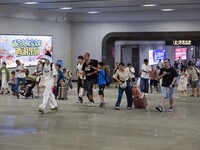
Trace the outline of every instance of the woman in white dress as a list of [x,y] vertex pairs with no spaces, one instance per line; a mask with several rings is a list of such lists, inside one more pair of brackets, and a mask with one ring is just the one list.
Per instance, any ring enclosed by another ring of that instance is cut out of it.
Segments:
[[10,74],[8,68],[6,68],[6,64],[4,61],[2,64],[2,68],[0,70],[1,86],[1,90],[0,94],[3,94],[6,89],[6,94],[10,93],[10,91],[8,89],[8,82],[10,78]]
[[182,92],[182,96],[187,96],[187,89],[188,79],[188,75],[189,75],[185,67],[182,67],[179,74],[180,77],[178,85],[178,90]]

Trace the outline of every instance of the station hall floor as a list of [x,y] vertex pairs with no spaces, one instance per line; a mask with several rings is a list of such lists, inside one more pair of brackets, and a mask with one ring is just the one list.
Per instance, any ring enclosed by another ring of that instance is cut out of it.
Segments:
[[[157,112],[155,108],[159,103],[160,94],[150,94],[147,96],[148,100],[148,107],[146,110],[134,109],[130,111],[126,109],[126,102],[125,95],[122,103],[121,110],[115,110],[114,107],[117,97],[117,89],[113,87],[105,89],[105,95],[106,107],[102,109],[98,107],[99,103],[97,92],[95,94],[96,107],[87,107],[87,100],[82,104],[76,104],[75,102],[77,98],[75,87],[68,95],[68,100],[63,101],[61,100],[58,101],[59,108],[59,112],[51,112],[48,107],[44,115],[37,112],[38,106],[42,101],[42,99],[26,99],[22,98],[18,99],[10,95],[0,95],[0,150],[200,150],[200,98],[181,97],[180,92],[176,92],[175,97],[174,112],[168,112],[168,102],[165,103],[165,111],[162,113]],[[188,93],[188,95],[191,91],[191,88]]]

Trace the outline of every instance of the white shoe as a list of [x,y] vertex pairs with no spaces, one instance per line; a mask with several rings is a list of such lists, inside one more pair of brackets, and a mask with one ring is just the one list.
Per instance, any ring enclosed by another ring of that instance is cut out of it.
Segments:
[[95,104],[91,102],[88,104],[88,107],[92,107],[96,105]]

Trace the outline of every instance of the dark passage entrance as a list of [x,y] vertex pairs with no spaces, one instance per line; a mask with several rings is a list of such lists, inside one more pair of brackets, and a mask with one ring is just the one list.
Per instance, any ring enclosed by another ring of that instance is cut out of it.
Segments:
[[135,75],[138,76],[140,63],[140,53],[139,49],[140,51],[139,45],[122,45],[121,48],[121,62],[122,62],[126,63],[124,64],[127,65],[127,63],[131,63],[132,64],[134,68],[136,73]]

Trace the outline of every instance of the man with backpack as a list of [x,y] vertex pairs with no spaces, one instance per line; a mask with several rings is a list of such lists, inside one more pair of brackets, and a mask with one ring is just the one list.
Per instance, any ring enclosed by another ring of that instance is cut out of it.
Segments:
[[51,110],[53,110],[57,111],[58,109],[57,104],[57,100],[56,102],[55,97],[52,91],[52,88],[57,86],[57,81],[56,77],[57,75],[57,71],[54,64],[52,63],[51,62],[51,54],[48,52],[46,52],[44,56],[40,59],[44,59],[45,61],[44,66],[43,64],[43,69],[44,83],[45,89],[43,95],[43,101],[41,105],[40,104],[39,109],[38,111],[42,113],[44,113],[44,111],[46,107],[47,103],[48,105],[48,102],[51,108]]
[[191,97],[195,97],[195,94],[194,96],[195,92],[195,88],[197,91],[197,97],[199,97],[199,77],[200,73],[198,69],[196,68],[194,63],[190,63],[189,66],[189,71],[188,71],[190,75],[191,81],[192,93],[193,94],[189,96]]

